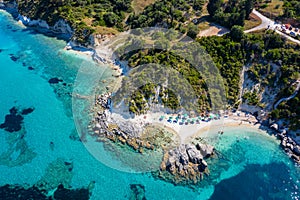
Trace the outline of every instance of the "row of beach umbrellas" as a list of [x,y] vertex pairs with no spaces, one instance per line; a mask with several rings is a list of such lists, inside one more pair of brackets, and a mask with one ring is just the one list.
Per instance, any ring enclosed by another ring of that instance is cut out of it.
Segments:
[[163,119],[167,118],[167,121],[171,123],[171,122],[175,123],[179,122],[180,119],[181,121],[181,123],[200,123],[198,122],[205,120],[203,121],[207,121],[217,118],[219,118],[219,115],[211,114],[207,117],[202,117],[200,116],[192,118],[189,117],[188,114],[184,114],[181,116],[182,115],[175,116],[177,117],[171,116],[167,117],[163,116],[163,114],[159,119],[160,121],[165,120]]

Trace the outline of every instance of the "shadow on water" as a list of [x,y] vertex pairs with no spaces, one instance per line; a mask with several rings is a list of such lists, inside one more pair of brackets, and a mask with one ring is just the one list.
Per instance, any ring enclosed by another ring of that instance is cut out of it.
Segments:
[[247,165],[243,171],[237,175],[229,179],[225,179],[215,186],[215,190],[210,199],[214,200],[221,199],[229,199],[233,200],[238,199],[276,199],[280,200],[285,199],[292,199],[292,194],[297,195],[297,188],[300,187],[296,185],[290,177],[289,170],[287,166],[283,163],[272,163],[264,165],[255,164]]

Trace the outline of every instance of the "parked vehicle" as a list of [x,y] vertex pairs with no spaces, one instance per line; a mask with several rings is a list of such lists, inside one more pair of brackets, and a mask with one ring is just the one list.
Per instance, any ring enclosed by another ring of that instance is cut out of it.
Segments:
[[297,28],[296,27],[295,32],[298,32],[300,30]]
[[296,33],[291,31],[290,34],[292,37],[296,37]]

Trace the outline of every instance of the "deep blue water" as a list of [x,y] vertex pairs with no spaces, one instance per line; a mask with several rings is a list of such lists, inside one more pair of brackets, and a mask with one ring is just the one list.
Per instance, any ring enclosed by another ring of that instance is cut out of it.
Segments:
[[[285,155],[279,147],[278,142],[273,137],[253,129],[245,128],[228,129],[222,138],[214,140],[216,148],[221,152],[223,159],[209,160],[211,175],[204,180],[199,186],[193,188],[173,185],[153,178],[149,173],[132,173],[122,172],[107,166],[94,157],[90,152],[92,147],[87,148],[79,140],[73,118],[71,96],[78,70],[82,73],[100,74],[102,79],[111,79],[111,72],[109,68],[97,65],[88,57],[63,50],[66,43],[65,41],[47,37],[29,30],[19,25],[6,13],[0,11],[0,92],[1,96],[0,105],[0,124],[4,123],[11,108],[15,107],[17,112],[14,116],[21,116],[21,130],[11,132],[0,128],[0,186],[7,184],[25,186],[39,185],[43,183],[46,187],[55,188],[61,183],[74,189],[79,188],[87,188],[91,182],[95,181],[91,199],[130,199],[136,188],[136,184],[145,190],[145,199],[290,199],[299,199],[299,170]],[[87,101],[76,102],[76,120],[86,120]],[[105,151],[100,144],[93,144],[93,150],[98,151],[101,161],[109,160],[112,155],[106,155]],[[77,90],[88,91],[88,85],[77,83]],[[34,108],[32,113],[22,114],[23,109]],[[49,83],[49,79],[58,80],[58,83]],[[108,166],[117,166],[121,163],[114,163]]]

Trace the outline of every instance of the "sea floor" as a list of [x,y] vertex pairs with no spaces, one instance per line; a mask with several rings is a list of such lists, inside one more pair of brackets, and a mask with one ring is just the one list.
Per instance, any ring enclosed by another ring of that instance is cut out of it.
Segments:
[[[64,50],[65,41],[54,38],[47,37],[25,28],[16,23],[9,14],[0,11],[0,92],[1,96],[0,105],[0,124],[4,124],[0,130],[0,185],[4,191],[6,184],[28,187],[36,184],[49,191],[57,188],[59,184],[63,184],[65,188],[91,188],[91,199],[138,199],[144,196],[148,199],[277,199],[299,199],[300,171],[286,155],[282,152],[276,139],[264,132],[249,128],[231,127],[225,130],[222,136],[206,137],[207,142],[213,143],[220,154],[219,159],[210,159],[208,162],[210,166],[210,176],[205,177],[205,181],[196,186],[178,186],[153,178],[150,172],[134,173],[123,163],[117,160],[121,155],[123,159],[129,158],[130,154],[124,153],[124,148],[120,147],[112,153],[100,143],[95,142],[87,135],[85,139],[90,142],[84,144],[80,141],[80,137],[77,133],[78,124],[84,124],[88,122],[90,99],[84,99],[72,102],[72,96],[74,85],[81,91],[86,91],[87,96],[92,93],[95,88],[90,88],[88,84],[74,83],[79,71],[93,76],[95,80],[110,80],[112,72],[108,67],[95,64],[91,59],[85,56]],[[27,108],[32,108],[33,112],[25,113]],[[105,88],[105,84],[101,84],[100,89]],[[134,164],[140,160],[135,160],[130,164]]]

